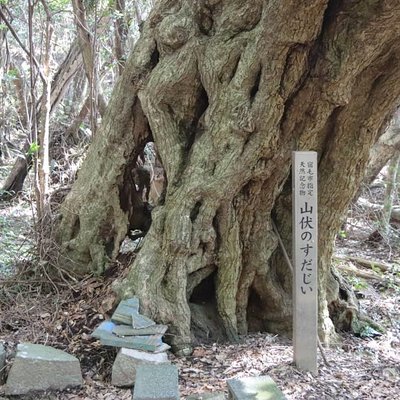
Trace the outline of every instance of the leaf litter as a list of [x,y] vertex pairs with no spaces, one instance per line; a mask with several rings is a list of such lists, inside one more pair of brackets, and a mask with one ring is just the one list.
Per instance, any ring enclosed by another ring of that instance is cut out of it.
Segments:
[[[199,343],[190,357],[179,358],[170,354],[171,361],[179,367],[179,385],[182,399],[196,393],[220,391],[227,393],[226,380],[238,377],[268,375],[272,377],[288,399],[396,399],[400,392],[400,288],[395,284],[390,284],[391,275],[387,274],[386,284],[354,281],[362,308],[375,320],[387,329],[382,336],[359,338],[344,332],[340,332],[340,342],[323,350],[331,366],[326,366],[319,354],[319,371],[317,376],[296,369],[293,363],[293,350],[291,340],[278,335],[255,333],[242,337],[240,343]],[[11,355],[18,343],[26,341],[53,346],[77,356],[81,363],[85,385],[80,389],[72,389],[60,392],[34,394],[30,396],[12,396],[16,400],[55,400],[123,400],[132,398],[131,390],[111,386],[111,368],[116,355],[116,349],[102,346],[89,335],[101,321],[110,317],[117,302],[111,286],[115,279],[121,279],[126,272],[126,255],[124,260],[115,263],[104,278],[90,276],[80,281],[50,280],[44,274],[44,268],[31,261],[16,262],[18,272],[10,278],[0,275],[0,341],[5,342],[7,353]],[[398,250],[387,253],[388,246],[384,243],[371,243],[358,236],[366,226],[356,227],[357,222],[366,225],[353,209],[350,220],[352,225],[344,238],[338,239],[337,251],[342,254],[361,254],[365,257],[398,263]],[[0,219],[1,224],[0,242],[5,250],[9,241],[22,240],[14,245],[31,245],[25,238],[32,233],[24,205],[17,201],[11,214],[5,208],[1,208]],[[0,387],[0,400],[6,399],[2,386]],[[7,260],[0,260],[5,266]]]

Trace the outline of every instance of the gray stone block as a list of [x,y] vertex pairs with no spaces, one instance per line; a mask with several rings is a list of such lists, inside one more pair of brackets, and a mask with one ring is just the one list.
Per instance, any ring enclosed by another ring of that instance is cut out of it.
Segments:
[[248,400],[252,399],[269,400],[285,400],[286,398],[277,386],[273,379],[268,376],[261,376],[257,377],[248,377],[237,379],[232,379],[227,381],[230,396],[229,399],[240,400]]
[[4,382],[5,374],[6,356],[6,352],[3,344],[1,342],[0,345],[0,384],[1,386]]
[[167,347],[166,349],[169,349],[169,346],[162,343],[162,335],[143,336],[121,337],[111,334],[108,336],[101,336],[100,340],[102,344],[115,347],[121,347],[134,349],[155,352],[159,349],[160,346]]
[[159,364],[157,365],[140,365],[137,369],[135,386],[133,392],[133,400],[179,400],[178,371],[177,367],[173,365],[163,364]]
[[29,393],[31,391],[56,390],[62,390],[69,387],[81,386],[83,381],[79,362],[77,358],[60,350],[51,347],[35,344],[28,343],[18,344],[16,356],[8,376],[5,388],[6,395],[16,395]]
[[116,309],[111,318],[112,321],[130,325],[132,324],[132,314],[139,314],[139,299],[134,297],[134,298],[124,300],[120,302]]
[[104,321],[99,326],[92,334],[92,336],[99,339],[103,345],[141,350],[155,352],[164,352],[171,347],[162,342],[162,335],[154,335],[132,336],[119,337],[113,333],[114,329],[116,328],[116,324],[110,321]]
[[165,343],[163,343],[160,345],[154,350],[151,352],[158,354],[156,353],[161,353],[165,352],[171,348],[172,347]]
[[147,317],[143,315],[133,313],[132,315],[131,313],[132,321],[132,328],[137,329],[142,329],[150,327],[155,325],[156,324],[154,321]]
[[116,324],[110,321],[104,321],[95,329],[91,335],[93,337],[100,339],[103,337],[107,337],[112,334],[113,330],[116,326]]
[[124,325],[118,325],[113,328],[112,333],[113,333],[118,336],[132,336],[155,335],[160,334],[162,335],[167,331],[168,327],[167,325],[155,325],[145,328],[139,329],[135,329],[131,327]]
[[165,363],[169,364],[170,362],[166,353],[155,354],[131,349],[122,348],[118,353],[112,368],[112,384],[116,386],[123,387],[133,386],[136,378],[136,370],[139,365],[147,364],[151,365]]
[[203,393],[192,395],[187,397],[186,400],[225,400],[226,398],[224,393],[220,392],[213,392],[211,393]]

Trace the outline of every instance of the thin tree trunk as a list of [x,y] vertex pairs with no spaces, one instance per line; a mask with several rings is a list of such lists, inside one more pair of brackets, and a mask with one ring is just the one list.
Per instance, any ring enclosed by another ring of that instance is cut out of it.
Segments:
[[16,96],[18,100],[18,113],[20,120],[21,127],[26,130],[28,126],[28,104],[26,96],[24,79],[22,77],[18,68],[13,64],[11,64],[10,67],[13,71],[16,71],[15,78],[14,76],[13,82],[16,92]]
[[[51,83],[50,60],[52,49],[52,39],[53,29],[50,11],[45,0],[42,0],[41,2],[46,12],[47,19],[46,20],[45,43],[44,53],[42,59],[43,73],[44,79],[42,83],[42,95],[40,120],[40,130],[38,140],[39,147],[38,156],[39,197],[37,198],[38,218],[42,232],[48,222],[50,215],[50,208],[48,202],[49,180],[49,173],[50,169],[49,160],[50,131],[49,127],[51,104]],[[40,242],[40,248],[43,246]]]
[[114,22],[114,51],[115,57],[118,67],[118,75],[122,74],[125,64],[125,54],[126,40],[128,32],[127,26],[125,22],[125,0],[115,0],[115,9],[117,12],[117,16]]
[[[92,133],[94,136],[97,129],[97,112],[99,111],[101,116],[105,109],[105,105],[106,103],[101,93],[100,87],[98,85],[98,81],[96,61],[94,48],[95,44],[93,36],[87,23],[85,7],[82,0],[73,0],[72,2],[76,26],[86,74],[89,83],[91,104],[90,109],[90,117]],[[95,34],[97,35],[96,30],[95,28]]]
[[89,112],[90,106],[90,98],[91,97],[87,96],[79,112],[67,130],[65,135],[68,140],[69,136],[74,138],[76,142],[78,142],[77,133],[81,125],[85,119]]
[[76,38],[71,44],[68,52],[62,63],[61,63],[56,72],[51,83],[51,114],[57,106],[62,100],[67,89],[72,80],[75,76],[78,71],[80,71],[83,65],[83,61],[78,39]]
[[[7,44],[7,31],[3,29],[0,32],[0,98],[0,160],[0,165],[2,164],[4,155],[4,151],[7,150],[5,143],[5,93],[4,72],[6,69],[7,63],[9,58]],[[4,5],[0,3],[0,9],[4,12]]]
[[385,238],[389,239],[390,229],[390,221],[392,212],[393,202],[394,197],[397,192],[397,176],[399,167],[400,157],[400,152],[397,152],[392,158],[389,163],[387,175],[386,180],[386,185],[384,203],[382,213],[381,227],[381,231]]
[[28,152],[32,158],[34,170],[34,190],[37,203],[38,216],[40,219],[40,201],[41,195],[40,191],[39,172],[40,166],[37,152],[38,148],[38,132],[40,115],[37,114],[36,107],[37,103],[36,90],[37,74],[41,77],[43,82],[45,83],[45,79],[38,63],[36,60],[34,52],[33,33],[33,16],[36,3],[31,0],[28,0],[28,30],[29,52],[30,74],[30,93],[31,97],[30,108],[30,112],[29,131],[30,135],[28,140],[29,146]]

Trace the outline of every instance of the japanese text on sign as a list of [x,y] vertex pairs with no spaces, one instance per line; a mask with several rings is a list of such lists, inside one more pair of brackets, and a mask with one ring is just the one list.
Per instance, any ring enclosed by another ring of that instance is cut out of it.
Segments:
[[317,152],[295,152],[292,157],[293,199],[293,262],[294,270],[293,293],[293,332],[294,354],[295,363],[299,368],[316,373],[317,369],[317,291],[317,268],[318,262],[317,258],[318,228],[317,205]]

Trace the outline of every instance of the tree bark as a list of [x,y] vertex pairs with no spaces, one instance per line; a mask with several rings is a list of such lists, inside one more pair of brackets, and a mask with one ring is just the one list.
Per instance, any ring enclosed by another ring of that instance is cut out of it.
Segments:
[[366,185],[370,185],[382,169],[397,152],[400,151],[400,116],[398,110],[384,133],[373,147],[370,152],[369,160],[365,175],[363,182]]
[[82,54],[80,50],[78,38],[77,38],[72,42],[67,54],[65,58],[58,68],[56,73],[51,84],[51,112],[53,112],[57,105],[61,102],[68,87],[70,83],[78,71],[82,68],[83,64]]
[[[87,23],[86,12],[83,0],[73,0],[72,2],[78,38],[81,51],[86,75],[89,83],[90,97],[90,117],[92,134],[94,135],[97,130],[97,113],[99,112],[102,117],[105,110],[105,106],[106,102],[102,94],[98,79],[95,46],[95,41]],[[97,25],[95,26],[95,33],[97,29]]]
[[125,21],[125,0],[115,0],[115,10],[117,13],[114,23],[114,47],[113,45],[114,54],[117,64],[118,75],[121,75],[123,71],[125,63],[125,54],[126,40],[128,33],[128,28]]
[[114,92],[100,132],[93,143],[78,179],[63,206],[59,236],[66,261],[77,270],[103,272],[110,258],[115,257],[128,226],[128,211],[124,205],[127,172],[150,136],[156,143],[166,174],[167,184],[164,202],[153,210],[151,227],[127,277],[115,287],[122,297],[139,295],[144,313],[169,325],[173,349],[186,355],[191,349],[191,301],[201,298],[213,307],[230,340],[250,330],[291,331],[291,275],[279,249],[271,220],[275,221],[286,247],[290,250],[291,234],[290,159],[292,150],[316,150],[319,155],[319,296],[320,336],[326,342],[334,332],[331,317],[336,311],[332,305],[339,295],[338,283],[330,273],[333,240],[345,211],[363,177],[370,150],[395,108],[400,94],[398,60],[400,27],[396,23],[400,10],[397,1],[365,3],[361,1],[341,2],[318,0],[303,3],[283,1],[273,3],[256,0],[252,2],[213,0],[196,2],[163,0],[158,2],[144,25],[142,35]]

